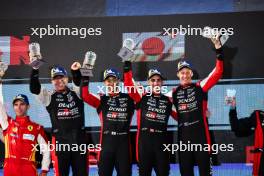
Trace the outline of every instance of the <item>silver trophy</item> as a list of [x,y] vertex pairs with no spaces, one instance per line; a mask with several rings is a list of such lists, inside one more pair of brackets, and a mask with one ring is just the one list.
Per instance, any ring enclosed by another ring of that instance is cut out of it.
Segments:
[[229,36],[227,33],[221,34],[220,35],[219,31],[208,26],[204,27],[202,35],[203,37],[208,38],[210,39],[215,38],[218,36],[222,46],[224,45],[227,40],[228,40]]
[[236,96],[236,90],[234,89],[227,89],[226,92],[226,97],[225,101],[226,99],[226,104],[229,104],[227,105],[232,104],[232,102]]
[[133,39],[128,38],[126,39],[125,39],[123,43],[123,47],[122,47],[117,55],[122,58],[123,63],[125,61],[131,61],[134,55],[133,49],[134,51],[135,44],[133,40]]
[[29,46],[29,50],[30,64],[28,64],[34,68],[34,69],[38,69],[40,66],[44,64],[44,61],[42,60],[42,56],[40,52],[40,47],[39,43],[30,43]]
[[2,61],[2,56],[0,56],[0,81],[1,79],[4,75],[6,70],[8,69],[8,65]]
[[92,70],[95,64],[96,58],[97,57],[96,53],[92,51],[87,51],[89,52],[86,52],[84,61],[83,62],[82,69],[81,67],[80,71],[82,75],[83,76],[87,76],[92,77],[93,75]]

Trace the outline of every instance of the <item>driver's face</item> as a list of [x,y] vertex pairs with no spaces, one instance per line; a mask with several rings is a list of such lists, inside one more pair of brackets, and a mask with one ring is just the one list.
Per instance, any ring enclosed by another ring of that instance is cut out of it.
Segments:
[[56,91],[64,91],[66,89],[68,82],[68,77],[62,76],[56,76],[52,79],[52,83]]
[[119,91],[117,89],[119,84],[119,79],[113,76],[109,76],[108,78],[104,80],[104,83],[107,88],[108,93],[115,93]]
[[192,70],[188,68],[184,68],[182,69],[179,71],[178,71],[177,75],[180,81],[181,86],[182,85],[186,85],[191,83],[192,82],[192,78],[193,74]]
[[159,94],[162,86],[163,85],[163,81],[161,77],[162,76],[156,75],[155,75],[151,77],[148,81],[149,86],[151,87],[154,94]]

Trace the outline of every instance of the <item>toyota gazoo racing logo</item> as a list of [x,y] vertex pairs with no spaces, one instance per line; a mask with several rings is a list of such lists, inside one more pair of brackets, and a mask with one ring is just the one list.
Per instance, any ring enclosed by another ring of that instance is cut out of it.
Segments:
[[179,106],[179,110],[186,110],[187,108],[187,104],[180,104]]
[[146,117],[151,118],[153,119],[157,117],[157,113],[153,112],[151,112],[149,111],[146,115]]
[[71,115],[70,110],[66,108],[64,109],[59,109],[59,110],[57,115],[60,116],[67,116]]
[[119,113],[117,112],[109,112],[107,115],[108,118],[117,118]]
[[63,109],[59,109],[57,115],[59,117],[63,117],[64,115],[64,117],[68,116],[72,116],[78,114],[79,113],[78,108],[71,109],[65,108]]

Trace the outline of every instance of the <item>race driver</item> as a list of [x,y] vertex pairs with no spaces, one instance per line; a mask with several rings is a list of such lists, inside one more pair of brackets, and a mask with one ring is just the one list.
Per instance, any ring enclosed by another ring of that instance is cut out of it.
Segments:
[[172,103],[169,97],[162,94],[162,90],[163,82],[164,78],[160,71],[156,69],[150,69],[148,73],[148,88],[145,92],[143,87],[138,87],[134,82],[132,72],[132,65],[130,61],[125,61],[124,66],[124,85],[127,89],[129,94],[136,104],[137,116],[137,131],[136,152],[136,156],[138,163],[140,176],[151,176],[152,170],[153,168],[157,176],[169,176],[170,167],[169,163],[170,163],[169,153],[166,151],[164,151],[164,144],[168,144],[167,137],[167,130],[168,120],[171,114],[176,120],[176,112],[172,110]]
[[84,104],[80,96],[79,91],[79,87],[73,86],[73,88],[68,87],[68,78],[67,71],[63,67],[59,66],[54,66],[51,70],[51,80],[54,90],[50,91],[45,88],[41,87],[39,80],[39,68],[33,68],[30,79],[30,89],[31,93],[37,95],[37,99],[45,106],[50,116],[52,127],[52,144],[56,146],[68,144],[70,147],[70,149],[57,149],[52,151],[52,160],[54,168],[55,176],[68,176],[70,167],[72,168],[73,176],[84,176],[88,175],[87,162],[87,152],[84,154],[80,151],[73,150],[71,147],[78,145],[86,144],[85,138],[84,119]]
[[[115,69],[111,68],[104,71],[103,79],[105,90],[105,92],[100,92],[100,94],[94,94],[90,93],[88,86],[89,82],[89,77],[82,77],[81,92],[82,97],[85,102],[96,109],[101,121],[101,132],[100,136],[101,150],[98,157],[98,172],[99,176],[112,176],[114,168],[115,168],[118,176],[131,176],[132,172],[131,167],[132,167],[131,160],[130,131],[130,125],[134,111],[134,101],[130,98],[128,94],[120,92],[119,85],[120,77],[120,73]],[[72,70],[80,71],[79,70],[81,66],[80,63],[76,62],[72,64]],[[77,78],[75,81],[79,80]]]
[[230,106],[230,110],[229,115],[230,119],[231,129],[235,134],[238,137],[246,137],[254,133],[255,133],[254,149],[252,152],[254,153],[253,166],[253,176],[264,176],[264,124],[264,112],[260,110],[255,110],[249,117],[243,118],[239,118],[239,120],[237,116],[236,103],[236,98],[234,97],[231,102],[229,102]]
[[[46,176],[49,170],[50,160],[50,153],[48,143],[43,127],[40,125],[31,121],[27,113],[30,107],[28,97],[22,94],[18,94],[13,100],[13,108],[16,115],[15,119],[8,116],[4,107],[3,102],[0,102],[0,124],[3,130],[5,149],[4,172],[4,176],[39,176],[36,167],[36,162],[35,157],[37,149],[36,148],[37,144],[40,148],[40,151],[43,156],[41,164],[41,170],[40,176]],[[2,93],[2,83],[0,83],[0,90]]]
[[[216,65],[212,72],[210,73],[208,77],[194,84],[192,81],[193,72],[190,64],[185,60],[179,61],[178,66],[177,75],[180,81],[180,85],[172,92],[173,103],[176,109],[178,117],[178,140],[185,144],[200,144],[206,147],[212,145],[210,137],[206,114],[207,108],[207,93],[218,81],[222,77],[223,71],[223,64],[222,47],[220,41],[218,37],[212,39],[216,50]],[[211,150],[193,151],[180,151],[179,156],[180,172],[182,176],[194,176],[194,164],[196,160],[198,166],[200,175],[205,176],[212,175],[211,160]]]

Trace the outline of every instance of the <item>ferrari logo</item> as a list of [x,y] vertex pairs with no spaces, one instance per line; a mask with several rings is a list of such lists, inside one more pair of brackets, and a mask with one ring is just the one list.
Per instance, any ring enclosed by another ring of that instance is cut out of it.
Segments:
[[13,127],[12,130],[12,131],[16,133],[18,130],[18,128],[17,127]]
[[27,127],[29,131],[32,131],[33,130],[33,126],[31,125],[30,125]]

